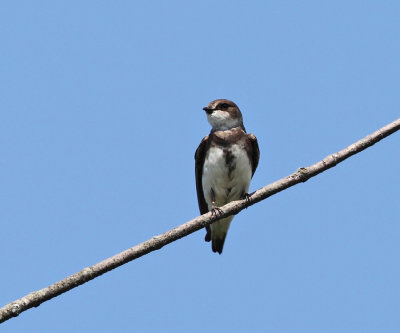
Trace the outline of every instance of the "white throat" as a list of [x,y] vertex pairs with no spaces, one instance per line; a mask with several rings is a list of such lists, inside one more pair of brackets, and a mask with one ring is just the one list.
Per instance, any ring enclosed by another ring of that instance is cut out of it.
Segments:
[[207,114],[208,121],[214,130],[226,130],[234,128],[240,126],[242,122],[240,118],[232,118],[230,114],[227,112],[219,110],[215,110],[211,114]]

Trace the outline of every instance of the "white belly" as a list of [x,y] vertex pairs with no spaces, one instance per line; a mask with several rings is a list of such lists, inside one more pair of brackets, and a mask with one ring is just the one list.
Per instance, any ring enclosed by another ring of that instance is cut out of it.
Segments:
[[231,201],[240,199],[243,194],[248,192],[252,171],[251,165],[246,151],[241,147],[237,145],[233,145],[230,149],[231,155],[231,161],[235,167],[230,170],[223,149],[216,147],[211,147],[206,156],[203,168],[202,183],[204,195],[210,211],[212,208],[211,192],[214,191],[216,206],[221,206]]

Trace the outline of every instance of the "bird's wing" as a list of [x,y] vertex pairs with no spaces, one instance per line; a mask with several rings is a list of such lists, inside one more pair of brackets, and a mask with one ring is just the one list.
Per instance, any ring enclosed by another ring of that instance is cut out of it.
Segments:
[[252,163],[252,176],[253,176],[255,172],[258,165],[260,153],[257,138],[252,134],[248,134],[247,136],[249,140],[251,149],[249,152],[249,158]]
[[198,202],[200,213],[203,214],[207,213],[209,211],[208,206],[205,200],[202,185],[202,171],[204,163],[206,150],[209,144],[209,136],[206,136],[201,142],[195,153],[195,169],[196,185]]

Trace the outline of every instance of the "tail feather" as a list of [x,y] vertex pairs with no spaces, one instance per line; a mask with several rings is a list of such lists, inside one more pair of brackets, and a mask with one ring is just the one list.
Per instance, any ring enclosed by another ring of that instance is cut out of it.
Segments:
[[212,241],[212,250],[214,253],[217,252],[220,254],[222,254],[224,244],[225,240],[227,234],[225,233],[221,235],[220,234],[218,238],[213,238]]
[[206,227],[207,235],[206,233],[205,240],[206,242],[212,241],[212,250],[213,252],[217,252],[220,254],[222,253],[225,240],[231,222],[233,218],[233,215],[228,217],[220,220],[211,225]]
[[212,241],[211,240],[211,230],[210,226],[206,226],[205,229],[206,227],[206,232],[207,232],[205,237],[205,241],[208,242]]
[[211,229],[208,225],[206,228],[206,230],[207,232],[205,236],[205,240],[206,242],[210,242],[212,239],[212,251],[214,252],[218,252],[220,255],[222,252],[223,248],[227,233],[219,234],[218,237],[219,238],[215,237],[212,238],[212,234]]

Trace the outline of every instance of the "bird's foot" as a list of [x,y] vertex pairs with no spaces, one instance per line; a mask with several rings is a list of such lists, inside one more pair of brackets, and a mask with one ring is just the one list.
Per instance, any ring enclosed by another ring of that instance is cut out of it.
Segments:
[[221,216],[223,214],[223,210],[218,207],[214,206],[211,211],[212,216]]
[[[247,205],[250,201],[250,196],[252,196],[248,193],[245,193],[243,194],[241,199],[247,200],[246,201]],[[247,207],[246,208],[247,210]]]
[[248,193],[244,193],[242,196],[242,199],[245,199],[247,203],[250,201],[250,196],[252,196]]

